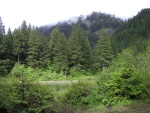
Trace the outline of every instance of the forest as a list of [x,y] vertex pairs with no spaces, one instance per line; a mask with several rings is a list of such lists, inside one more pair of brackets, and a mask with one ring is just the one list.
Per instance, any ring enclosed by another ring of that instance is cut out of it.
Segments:
[[[141,10],[137,15],[125,21],[110,14],[99,12],[94,12],[84,18],[81,15],[76,22],[67,22],[69,21],[62,22],[50,27],[46,26],[36,27],[29,24],[24,20],[19,27],[12,31],[9,27],[7,34],[5,31],[5,25],[3,25],[2,19],[0,16],[0,112],[5,113],[95,113],[106,113],[110,112],[121,113],[128,112],[143,113],[150,112],[150,43],[150,8],[146,8]],[[136,104],[136,108],[125,109],[120,111],[113,107],[124,106],[132,106]],[[56,81],[59,83],[48,83],[48,81]]]

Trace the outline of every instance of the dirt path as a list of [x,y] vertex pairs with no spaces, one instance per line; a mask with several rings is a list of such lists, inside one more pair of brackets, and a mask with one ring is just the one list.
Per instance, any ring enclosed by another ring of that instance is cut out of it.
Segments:
[[55,84],[59,84],[57,85],[62,84],[69,84],[78,82],[78,80],[71,80],[73,81],[67,80],[64,80],[60,81],[40,81],[39,83],[44,85]]

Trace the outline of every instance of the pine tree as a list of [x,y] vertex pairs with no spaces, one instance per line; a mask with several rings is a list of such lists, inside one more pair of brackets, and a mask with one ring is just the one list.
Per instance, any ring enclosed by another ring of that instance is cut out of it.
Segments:
[[18,63],[20,63],[21,60],[21,63],[25,63],[25,60],[27,56],[27,48],[28,48],[27,44],[29,36],[29,32],[28,28],[26,24],[26,21],[23,21],[21,27],[19,28],[14,30],[13,35],[13,52],[15,56],[16,54]]
[[56,50],[57,52],[54,58],[54,66],[56,71],[58,72],[63,71],[66,76],[66,71],[68,67],[68,51],[66,38],[64,34],[61,34],[59,38],[58,40],[57,38],[56,46]]
[[[22,42],[21,42],[22,43],[22,49],[23,49],[23,52],[22,52],[21,58],[22,58],[22,62],[25,63],[25,60],[27,56],[27,48],[29,47],[27,46],[28,40],[29,39],[30,28],[28,28],[28,26],[27,26],[26,21],[24,20],[21,25],[21,28],[20,28],[20,37],[22,39]],[[30,26],[29,27],[30,27]]]
[[3,61],[4,58],[2,50],[3,46],[2,44],[3,38],[3,36],[0,30],[0,76],[4,76],[5,70],[4,64]]
[[4,55],[6,59],[11,59],[12,57],[12,52],[13,50],[12,45],[13,37],[10,29],[9,27],[8,32],[6,35],[3,39],[2,44],[3,45],[2,52],[6,55]]
[[58,28],[59,27],[57,27],[53,29],[50,36],[49,49],[50,47],[50,57],[53,64],[54,57],[56,56],[57,50],[56,52],[56,48],[57,38],[58,40],[60,36],[61,38],[61,34]]
[[3,41],[5,33],[5,31],[3,23],[1,17],[0,18],[0,75],[3,76],[4,76],[5,73],[6,75],[7,70],[6,69],[6,65],[5,67],[6,62],[4,60],[3,45]]
[[40,66],[45,69],[50,65],[50,58],[49,47],[48,42],[46,38],[47,37],[45,37],[41,35],[40,48],[40,52],[39,56],[40,60]]
[[77,65],[79,65],[86,68],[89,68],[90,64],[91,54],[90,45],[87,37],[83,29],[81,28],[79,24],[77,24],[77,25],[73,27],[73,30],[70,36],[69,41],[69,54],[70,66],[76,68]]
[[40,53],[39,47],[39,44],[41,40],[40,41],[40,36],[37,30],[35,29],[33,30],[31,30],[28,42],[27,58],[26,60],[28,65],[34,68],[38,66],[40,64],[38,63],[39,59],[38,57]]
[[14,64],[13,58],[14,58],[12,53],[13,53],[12,41],[13,39],[10,28],[9,27],[8,33],[6,35],[3,39],[2,44],[2,48],[3,60],[5,64],[4,64],[6,68],[5,69],[9,72],[12,68]]
[[98,42],[95,48],[95,56],[94,54],[95,58],[95,62],[94,65],[96,69],[101,69],[105,67],[108,67],[110,63],[110,62],[113,58],[113,52],[110,42],[110,37],[108,36],[105,28],[102,28],[100,34]]
[[5,30],[1,17],[0,18],[0,58],[1,60],[3,56],[2,53],[2,46],[3,48],[2,44],[3,38],[5,34]]
[[3,36],[0,32],[0,57],[1,59],[3,55],[2,54],[2,46]]
[[66,73],[67,68],[68,64],[68,54],[67,45],[66,36],[65,38],[64,34],[61,34],[57,26],[56,28],[54,28],[51,34],[51,37],[49,45],[50,49],[50,53],[51,61],[54,67],[56,72],[64,71]]
[[2,35],[5,35],[5,26],[3,24],[1,16],[0,19],[0,31]]
[[30,33],[29,39],[28,42],[27,58],[26,60],[28,65],[34,68],[45,68],[47,67],[49,63],[49,59],[48,44],[44,36],[42,36],[39,32],[37,28],[33,28]]
[[24,48],[22,46],[22,41],[24,40],[21,40],[20,29],[15,29],[13,33],[13,54],[17,56],[17,61],[19,65],[20,61],[20,54],[24,52]]

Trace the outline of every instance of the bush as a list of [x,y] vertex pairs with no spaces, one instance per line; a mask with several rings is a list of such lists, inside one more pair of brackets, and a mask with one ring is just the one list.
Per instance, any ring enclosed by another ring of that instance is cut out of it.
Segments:
[[54,102],[54,97],[53,93],[49,87],[34,83],[31,83],[27,81],[24,81],[23,84],[20,80],[12,79],[12,81],[6,82],[5,83],[1,82],[0,87],[0,108],[4,108],[10,113],[22,113],[20,112],[29,113],[47,113],[51,112],[55,113],[56,110],[54,106],[55,100]]
[[24,65],[16,64],[15,65],[10,74],[11,76],[15,77],[20,78],[27,75],[26,69]]
[[52,91],[46,86],[42,85],[32,82],[27,79],[28,74],[25,67],[22,65],[16,65],[11,72],[11,75],[15,78],[12,78],[12,80],[7,82],[3,81],[1,82],[0,87],[0,94],[1,100],[0,98],[1,103],[0,104],[0,108],[4,108],[7,109],[8,112],[13,113],[22,113],[20,112],[29,113],[40,113],[45,112],[43,113],[50,112],[55,112],[54,105],[54,96]]
[[99,87],[99,93],[104,96],[102,96],[102,100],[101,100],[104,105],[109,106],[115,105],[129,100],[141,100],[144,98],[148,98],[148,94],[146,88],[144,84],[144,80],[145,81],[142,76],[144,76],[139,73],[139,69],[137,69],[137,64],[139,65],[136,60],[136,58],[133,51],[129,49],[126,49],[120,54],[118,56],[112,63],[110,67],[106,69],[104,69],[100,75],[100,78],[97,83],[98,83]]
[[63,103],[77,106],[83,107],[87,106],[86,107],[92,104],[93,103],[92,99],[96,97],[95,96],[97,93],[97,85],[93,83],[88,83],[87,81],[85,82],[81,82],[75,83],[70,86],[67,91],[62,98],[62,101]]

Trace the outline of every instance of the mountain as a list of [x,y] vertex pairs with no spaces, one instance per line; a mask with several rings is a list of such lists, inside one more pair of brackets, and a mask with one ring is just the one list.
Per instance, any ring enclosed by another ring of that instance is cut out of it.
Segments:
[[85,31],[89,39],[91,46],[94,47],[98,39],[99,34],[102,27],[104,27],[109,30],[108,31],[110,35],[114,33],[115,30],[125,23],[126,22],[119,18],[114,17],[116,16],[114,15],[98,12],[94,12],[88,15],[82,15],[78,17],[74,17],[70,19],[65,21],[61,21],[56,24],[56,25],[52,26],[46,25],[48,26],[42,26],[39,28],[41,33],[48,38],[48,40],[50,39],[50,35],[54,27],[58,26],[59,30],[63,33],[64,33],[67,38],[68,39],[72,30],[72,26],[76,24],[76,23],[80,24],[81,28],[83,28]]
[[137,15],[132,18],[131,18],[115,32],[113,40],[114,42],[114,46],[117,52],[121,52],[123,49],[128,48],[130,47],[138,52],[145,50],[145,49],[147,46],[147,42],[149,37],[150,31],[150,8],[146,8],[146,9],[141,10]]

